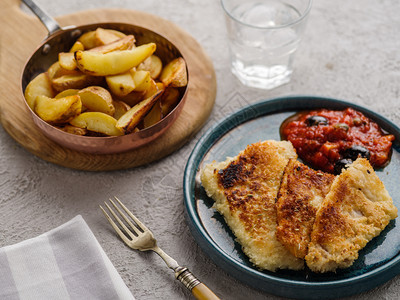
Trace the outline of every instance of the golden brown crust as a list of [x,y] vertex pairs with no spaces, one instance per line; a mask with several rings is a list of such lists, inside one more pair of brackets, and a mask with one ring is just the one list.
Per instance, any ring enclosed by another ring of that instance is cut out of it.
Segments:
[[[257,143],[247,147],[241,154],[224,169],[219,170],[217,175],[219,187],[224,190],[224,194],[228,201],[231,212],[240,212],[239,217],[248,231],[263,230],[268,222],[263,222],[263,218],[258,218],[254,216],[266,215],[270,216],[276,214],[275,207],[275,202],[277,191],[276,186],[282,175],[283,169],[288,160],[274,153],[270,153],[270,145]],[[269,180],[272,184],[270,185],[266,184]]]
[[284,168],[290,158],[297,158],[295,151],[290,142],[265,141],[250,145],[236,157],[225,162],[210,164],[203,168],[201,176],[202,183],[206,190],[208,195],[215,200],[214,206],[224,217],[228,225],[232,230],[245,253],[253,264],[262,269],[273,271],[287,268],[297,270],[303,268],[304,261],[293,256],[276,238],[276,211],[275,202]]
[[334,179],[334,175],[314,170],[310,168],[298,161],[291,159],[285,169],[278,195],[276,206],[277,208],[277,238],[292,254],[299,258],[304,258],[308,250],[308,245],[311,239],[311,234],[316,212],[329,190]]
[[338,268],[345,268],[351,266],[358,257],[358,251],[364,247],[371,239],[378,235],[386,227],[390,220],[397,217],[397,210],[384,186],[366,159],[359,158],[335,179],[329,192],[317,213],[313,228],[308,254],[305,258],[308,266],[312,271],[321,272],[334,271]]

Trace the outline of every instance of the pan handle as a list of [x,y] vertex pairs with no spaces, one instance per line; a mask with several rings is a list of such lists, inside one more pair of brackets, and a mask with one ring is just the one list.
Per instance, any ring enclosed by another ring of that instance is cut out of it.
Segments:
[[27,5],[30,10],[36,15],[47,29],[50,36],[51,35],[60,30],[61,30],[61,28],[57,22],[33,1],[31,0],[22,0],[23,3]]

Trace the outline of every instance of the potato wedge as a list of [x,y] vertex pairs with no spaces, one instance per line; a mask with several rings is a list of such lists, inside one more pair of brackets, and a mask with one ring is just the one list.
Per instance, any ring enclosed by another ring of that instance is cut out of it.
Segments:
[[128,105],[132,107],[133,106],[145,99],[146,91],[141,92],[133,91],[127,95],[123,97],[117,97],[116,99],[124,102]]
[[32,80],[30,81],[25,90],[24,95],[27,102],[27,103],[31,109],[34,109],[35,104],[37,96],[45,96],[51,98],[53,97],[55,93],[52,87],[51,82],[48,77],[46,73],[41,73]]
[[83,50],[81,51],[85,50],[85,48],[83,44],[79,41],[76,41],[71,48],[69,52],[73,52],[72,53],[79,50]]
[[98,85],[102,82],[103,78],[101,77],[92,76],[85,74],[79,72],[74,74],[68,75],[64,75],[56,78],[51,81],[54,89],[59,92],[63,91],[67,89],[81,89],[86,87],[90,85]]
[[59,129],[68,133],[74,134],[77,135],[83,136],[87,134],[87,130],[83,128],[81,128],[71,125],[67,124],[67,125],[60,127],[58,127]]
[[132,132],[139,123],[146,115],[157,101],[162,93],[161,91],[148,98],[142,101],[134,106],[126,113],[118,119],[116,126],[118,128],[127,134]]
[[156,83],[158,90],[165,90],[166,89],[165,85],[161,82],[157,81]]
[[125,34],[119,31],[110,29],[105,29],[98,27],[95,31],[95,43],[98,45],[105,45],[113,42],[126,36]]
[[82,43],[82,46],[83,44],[85,50],[89,50],[90,49],[108,44],[117,40],[125,37],[126,35],[120,31],[109,29],[97,28],[96,30],[90,31],[83,34],[79,37],[78,42]]
[[113,104],[115,108],[115,111],[113,117],[118,120],[121,116],[125,114],[131,107],[129,105],[122,101],[117,100],[113,100]]
[[[56,99],[65,97],[75,95],[77,95],[80,90],[78,89],[68,89],[58,93],[55,97]],[[87,109],[86,107],[82,105],[81,112],[83,112],[87,111]]]
[[123,131],[119,129],[115,126],[117,122],[117,120],[111,116],[107,114],[100,112],[85,112],[76,117],[70,121],[70,124],[77,127],[104,134],[110,136],[118,136],[123,135]]
[[145,92],[144,99],[149,97],[153,95],[159,91],[163,91],[163,89],[160,90],[158,85],[157,84],[154,80],[150,78],[150,81],[148,85],[147,90],[145,90]]
[[112,97],[109,91],[99,86],[90,86],[83,89],[78,92],[82,102],[82,105],[92,111],[101,112],[107,114],[111,116],[114,114],[115,110]]
[[148,114],[144,117],[143,122],[143,127],[146,128],[150,127],[159,122],[162,118],[162,113],[161,109],[160,100],[158,100],[154,105]]
[[94,30],[85,33],[80,36],[77,41],[79,41],[83,45],[85,50],[88,50],[93,48],[99,46],[96,42],[95,36],[96,32]]
[[89,50],[89,51],[93,52],[97,52],[105,54],[111,52],[119,50],[126,50],[131,48],[134,44],[135,40],[133,35],[128,35],[111,43],[96,47]]
[[117,96],[121,97],[125,96],[131,92],[135,89],[135,83],[132,76],[131,72],[127,72],[122,74],[106,76],[106,81],[109,88],[112,93]]
[[138,92],[142,92],[145,91],[150,88],[150,79],[151,81],[150,73],[147,71],[142,70],[140,71],[135,71],[131,70],[131,72],[135,87],[134,90]]
[[46,96],[37,96],[34,110],[39,117],[45,121],[50,123],[57,124],[69,122],[70,120],[74,118],[81,113],[81,109],[82,105],[79,95],[74,95],[61,98],[50,98]]
[[[125,96],[121,97],[116,97],[118,101],[119,100],[124,102],[127,104],[132,107],[133,106],[137,104],[143,100],[153,95],[157,92],[161,90],[160,85],[150,78],[150,81],[148,85],[148,89],[147,90],[139,91],[134,90]],[[162,83],[161,84],[163,87]]]
[[172,111],[179,101],[180,97],[179,99],[180,94],[177,88],[169,87],[164,91],[164,93],[161,98],[160,102],[161,102],[162,115],[165,116]]
[[59,62],[60,61],[58,61],[54,63],[48,68],[47,73],[50,80],[60,77],[64,75],[76,75],[81,74],[83,73],[78,70],[69,70],[62,68]]
[[62,98],[68,96],[77,95],[79,91],[79,89],[69,89],[65,90],[59,93],[54,97],[56,98]]
[[161,59],[157,56],[156,55],[152,55],[145,60],[138,66],[137,70],[140,70],[149,71],[151,78],[155,79],[159,78],[158,77],[161,73],[163,67]]
[[166,65],[163,69],[160,76],[159,80],[165,84],[163,85],[177,87],[182,87],[187,85],[187,73],[185,60],[180,57],[173,60]]
[[75,60],[74,53],[70,52],[60,52],[58,55],[58,59],[59,63],[62,68],[68,70],[72,70],[70,71],[77,69],[77,65]]
[[152,55],[156,48],[156,43],[150,43],[142,45],[130,50],[119,51],[115,51],[104,54],[92,51],[79,51],[75,52],[75,58],[79,69],[84,73],[97,76],[103,76],[114,75],[124,73],[137,66],[144,60],[151,55]]

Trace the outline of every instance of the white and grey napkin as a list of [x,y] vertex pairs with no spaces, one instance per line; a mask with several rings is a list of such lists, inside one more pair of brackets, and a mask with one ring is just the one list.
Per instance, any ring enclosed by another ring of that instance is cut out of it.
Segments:
[[120,299],[135,299],[116,270],[82,217],[78,216],[60,226],[39,236],[16,244],[0,248],[0,299],[5,300],[39,300],[49,299],[53,300],[76,299],[103,299],[107,300]]

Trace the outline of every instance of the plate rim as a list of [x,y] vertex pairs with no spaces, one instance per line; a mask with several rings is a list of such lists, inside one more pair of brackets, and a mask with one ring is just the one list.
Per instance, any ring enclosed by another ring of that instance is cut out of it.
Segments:
[[[400,128],[385,117],[363,106],[339,99],[317,96],[302,95],[298,96],[288,96],[265,99],[241,108],[218,122],[206,131],[196,144],[190,155],[185,168],[183,180],[183,186],[185,217],[193,236],[198,244],[211,259],[217,265],[240,281],[255,288],[280,296],[299,298],[327,298],[326,291],[334,291],[328,298],[348,296],[366,291],[384,283],[400,273],[397,267],[400,265],[400,253],[378,267],[361,274],[344,279],[320,282],[310,282],[279,278],[259,271],[235,260],[223,251],[215,241],[211,238],[198,217],[195,196],[193,192],[195,184],[195,176],[199,166],[204,157],[215,143],[228,132],[239,125],[262,116],[279,112],[294,110],[296,106],[301,106],[304,110],[324,107],[322,102],[331,108],[348,106],[358,110],[374,120],[378,119],[381,127],[386,130],[390,127],[396,131],[398,141],[400,133]],[[266,112],[259,108],[266,106],[271,109]],[[313,295],[308,294],[310,288],[313,288]],[[289,108],[284,106],[290,102]],[[314,104],[317,99],[319,104]],[[250,110],[251,114],[247,114]],[[357,282],[358,286],[354,286]]]

